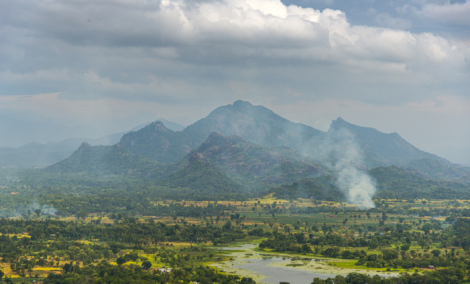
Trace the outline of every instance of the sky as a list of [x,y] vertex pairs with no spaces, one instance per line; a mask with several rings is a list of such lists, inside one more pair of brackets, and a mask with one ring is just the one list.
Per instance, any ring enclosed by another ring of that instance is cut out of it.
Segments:
[[[470,0],[456,1],[433,0],[387,1],[365,0],[228,0],[101,0],[2,0],[0,4],[0,119],[8,124],[18,117],[26,118],[21,123],[44,121],[78,130],[73,135],[98,136],[127,130],[160,117],[186,125],[190,124],[210,113],[214,108],[241,100],[266,106],[285,118],[326,131],[333,119],[339,117],[358,125],[372,127],[387,133],[395,132],[420,149],[437,154],[454,162],[470,164],[470,16]],[[27,140],[41,142],[31,131],[23,140],[11,140],[15,147]],[[5,117],[1,113],[16,114]]]

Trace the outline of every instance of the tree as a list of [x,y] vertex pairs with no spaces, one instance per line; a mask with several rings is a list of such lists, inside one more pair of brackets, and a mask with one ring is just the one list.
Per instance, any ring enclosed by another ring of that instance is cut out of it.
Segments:
[[410,244],[406,243],[405,245],[404,243],[401,247],[401,250],[406,251],[408,251],[410,248]]
[[66,272],[71,272],[73,268],[73,265],[69,263],[67,263],[63,266],[63,270]]
[[224,224],[223,229],[228,230],[230,230],[232,225],[230,220],[229,220]]
[[152,265],[150,261],[144,261],[142,264],[142,268],[146,270],[148,270]]
[[4,274],[4,273],[1,269],[0,271],[0,280],[3,278]]
[[85,219],[88,215],[88,213],[84,210],[80,210],[77,214],[77,218]]
[[384,211],[382,214],[382,220],[385,221],[386,221],[388,217]]
[[122,257],[120,257],[116,259],[116,263],[120,266],[126,262],[126,260]]
[[440,253],[441,253],[440,250],[435,249],[430,252],[436,257],[439,257]]
[[422,232],[423,230],[425,234],[428,234],[432,229],[433,228],[431,224],[427,223],[428,224],[424,224],[422,228]]

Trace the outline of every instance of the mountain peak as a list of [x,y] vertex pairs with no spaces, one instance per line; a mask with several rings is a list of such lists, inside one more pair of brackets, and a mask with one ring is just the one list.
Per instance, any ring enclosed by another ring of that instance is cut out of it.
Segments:
[[213,131],[208,137],[199,147],[200,151],[202,151],[206,148],[222,143],[225,139],[225,138],[223,135],[216,131]]
[[216,131],[213,132],[209,135],[207,139],[208,141],[213,140],[219,140],[224,138],[224,136],[218,132]]
[[154,127],[156,131],[160,131],[167,132],[170,130],[167,128],[166,128],[162,121],[156,121],[151,124],[152,126],[153,127]]
[[213,131],[204,142],[199,146],[198,151],[201,152],[208,148],[222,143],[225,139],[225,137],[221,134],[219,132]]
[[253,106],[250,102],[246,101],[238,100],[233,103],[233,105],[234,107],[239,108],[249,107],[253,107]]
[[339,117],[337,119],[332,121],[328,133],[333,133],[338,130],[345,129],[351,134],[362,149],[366,149],[366,155],[365,159],[371,161],[378,161],[379,163],[374,162],[371,166],[386,165],[401,165],[409,161],[418,159],[427,158],[440,161],[445,164],[449,162],[437,156],[420,150],[412,145],[396,133],[389,134],[381,132],[375,128],[359,126],[345,121],[345,120]]
[[78,149],[80,150],[81,149],[90,147],[92,146],[88,143],[87,142],[83,142]]
[[206,150],[208,148],[216,146],[219,146],[225,143],[229,145],[233,145],[245,140],[239,136],[233,135],[226,137],[219,133],[219,132],[213,131],[208,137],[198,148],[197,150],[198,152],[202,152]]
[[333,120],[330,126],[330,128],[335,129],[342,128],[340,127],[354,126],[354,125],[346,121],[341,117],[339,117],[335,120]]

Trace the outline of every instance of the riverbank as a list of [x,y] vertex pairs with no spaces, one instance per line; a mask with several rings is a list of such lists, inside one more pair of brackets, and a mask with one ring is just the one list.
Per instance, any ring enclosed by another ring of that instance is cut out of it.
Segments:
[[222,248],[218,250],[230,251],[228,256],[230,260],[211,264],[211,266],[230,274],[236,274],[242,277],[250,277],[259,283],[273,284],[277,284],[281,281],[289,282],[292,284],[310,283],[316,277],[323,279],[335,277],[337,275],[346,275],[352,272],[387,277],[398,276],[397,272],[380,272],[372,270],[347,268],[335,266],[334,263],[342,262],[348,260],[322,258],[320,259],[298,255],[275,253],[269,253],[257,251],[257,244],[253,243],[249,243],[231,247]]

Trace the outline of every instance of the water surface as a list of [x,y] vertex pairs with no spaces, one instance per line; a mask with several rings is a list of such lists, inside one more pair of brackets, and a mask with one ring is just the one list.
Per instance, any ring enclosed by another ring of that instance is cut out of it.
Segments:
[[[273,255],[260,253],[254,250],[258,246],[254,244],[245,244],[238,247],[232,247],[222,248],[219,250],[234,250],[229,255],[232,259],[228,261],[217,263],[212,265],[229,273],[253,278],[257,283],[276,284],[280,282],[288,282],[291,284],[308,284],[312,282],[313,278],[317,277],[322,279],[333,278],[337,275],[346,275],[351,272],[365,272],[358,269],[344,269],[338,268],[328,265],[328,260],[308,258],[294,258],[288,255]],[[368,273],[388,277],[394,275],[389,273],[375,273],[372,271],[367,271]]]

